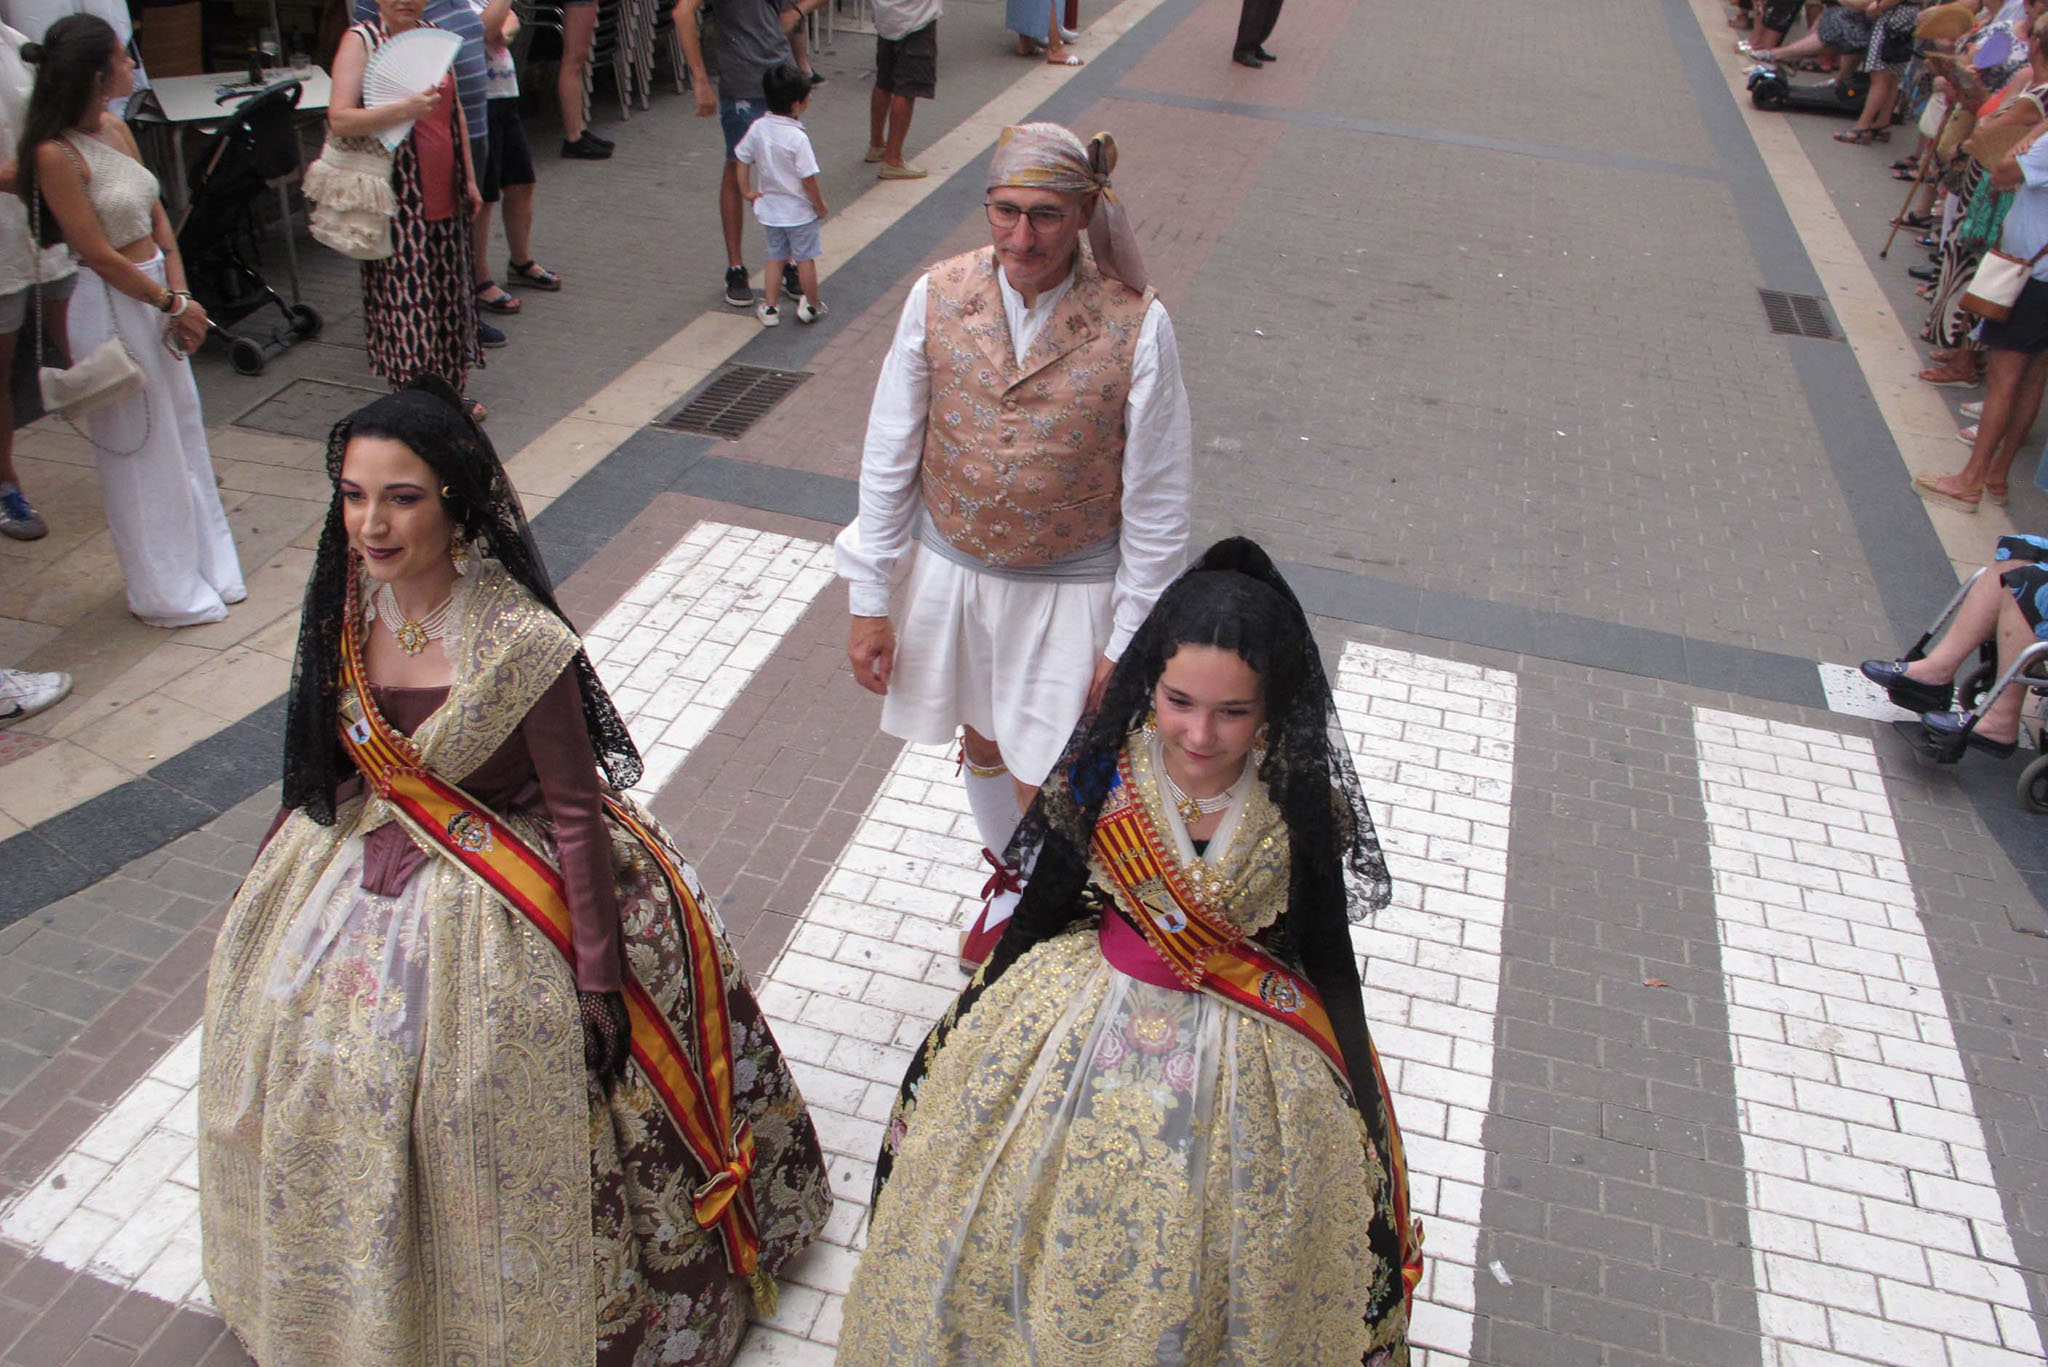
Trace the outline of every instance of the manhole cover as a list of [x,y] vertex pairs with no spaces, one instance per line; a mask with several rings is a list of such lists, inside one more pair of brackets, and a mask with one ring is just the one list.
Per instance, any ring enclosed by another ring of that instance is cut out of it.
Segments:
[[235,419],[234,426],[324,442],[335,423],[348,414],[383,395],[388,391],[315,379],[297,379]]
[[1759,292],[1771,330],[1775,334],[1800,336],[1832,341],[1837,336],[1828,319],[1822,296],[1794,293],[1766,289]]
[[743,435],[778,403],[810,377],[809,372],[796,372],[746,365],[730,365],[716,375],[704,389],[677,412],[659,422],[659,426],[676,431],[736,439]]

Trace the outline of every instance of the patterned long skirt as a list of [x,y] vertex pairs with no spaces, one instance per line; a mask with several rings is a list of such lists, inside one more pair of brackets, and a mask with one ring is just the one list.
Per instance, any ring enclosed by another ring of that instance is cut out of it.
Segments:
[[1961,300],[1987,249],[1999,241],[2005,216],[2013,200],[2013,193],[1996,190],[1981,164],[1971,160],[1963,173],[1962,208],[1952,228],[1941,242],[1939,272],[1928,319],[1921,332],[1922,339],[1951,349],[1965,344],[1978,319],[1961,308]]
[[[394,253],[387,260],[366,262],[362,266],[366,342],[371,369],[395,388],[425,373],[440,375],[463,393],[468,371],[484,364],[478,341],[470,228],[466,207],[448,220],[427,221],[413,142],[409,137],[394,154],[393,189],[399,204],[392,223]],[[455,165],[457,203],[466,206],[467,187],[459,147]]]

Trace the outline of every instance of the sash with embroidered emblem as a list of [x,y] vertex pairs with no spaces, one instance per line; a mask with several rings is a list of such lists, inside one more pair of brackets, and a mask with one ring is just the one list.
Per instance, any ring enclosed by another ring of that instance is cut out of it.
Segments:
[[[708,1177],[690,1196],[697,1225],[719,1231],[730,1271],[748,1279],[762,1314],[773,1314],[775,1284],[760,1268],[758,1219],[750,1179],[755,1159],[755,1141],[746,1119],[734,1117],[731,1026],[713,925],[665,845],[629,807],[606,793],[605,808],[639,843],[661,872],[676,907],[688,969],[699,1069],[654,998],[627,966],[622,991],[631,1024],[632,1053],[698,1168]],[[574,969],[575,947],[565,886],[558,870],[488,807],[430,771],[413,741],[382,718],[372,698],[361,655],[359,594],[352,583],[344,616],[339,727],[344,748],[378,798],[390,803],[436,850],[482,880],[501,900],[525,917]]]
[[[1189,991],[1204,991],[1293,1031],[1319,1051],[1345,1085],[1356,1091],[1321,997],[1310,983],[1208,910],[1178,860],[1165,853],[1166,844],[1138,794],[1125,757],[1094,829],[1093,854],[1110,879],[1112,894],[1169,971]],[[1403,1144],[1381,1062],[1368,1034],[1367,1051],[1387,1130],[1387,1165],[1393,1198],[1393,1223],[1400,1240],[1404,1296],[1412,1297],[1423,1272],[1421,1220],[1411,1216]]]

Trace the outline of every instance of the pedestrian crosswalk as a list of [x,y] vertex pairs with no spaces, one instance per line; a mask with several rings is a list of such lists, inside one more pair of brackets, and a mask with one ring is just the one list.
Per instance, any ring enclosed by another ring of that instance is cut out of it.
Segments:
[[[1725,993],[1765,1367],[1853,1363],[2039,1363],[2043,1353],[1875,750],[1863,736],[1701,708],[1692,712]],[[1413,1206],[1427,1224],[1429,1267],[1413,1318],[1416,1363],[1436,1367],[1472,1361],[1488,1273],[1479,1266],[1487,1228],[1487,1150],[1512,861],[1521,683],[1512,671],[1345,640],[1335,651],[1338,719],[1381,834],[1396,887],[1394,903],[1356,930],[1369,1016],[1407,1138]],[[850,1275],[860,1255],[875,1152],[910,1054],[965,981],[954,954],[986,872],[953,757],[945,747],[904,746],[758,990],[811,1107],[827,1157],[836,1206],[821,1241],[786,1268],[779,1312],[751,1330],[738,1361],[746,1365],[830,1363]],[[590,632],[591,651],[650,761],[647,792],[672,775],[813,601],[829,574],[829,547],[707,522],[697,527]],[[195,1030],[0,1217],[0,1240],[164,1300],[206,1305],[199,1269],[194,1124],[198,1042]]]

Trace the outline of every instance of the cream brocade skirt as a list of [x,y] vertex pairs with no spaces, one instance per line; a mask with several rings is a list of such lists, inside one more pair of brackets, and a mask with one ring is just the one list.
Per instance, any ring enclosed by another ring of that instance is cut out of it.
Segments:
[[1370,1286],[1399,1270],[1380,1265],[1364,1236],[1376,1203],[1389,1199],[1385,1169],[1371,1158],[1362,1125],[1318,1051],[1289,1032],[1207,996],[1151,986],[1120,973],[1101,957],[1093,924],[1033,948],[957,1022],[924,1078],[845,1307],[841,1367],[912,1367],[919,1364],[1267,1364],[1278,1367],[1361,1362],[1373,1334],[1363,1317]]
[[[607,1091],[586,1072],[575,982],[566,961],[529,923],[447,859],[430,859],[395,897],[364,890],[356,809],[327,829],[294,812],[262,852],[227,917],[209,974],[200,1093],[200,1162],[205,1272],[217,1306],[262,1367],[562,1367],[726,1363],[753,1307],[743,1284],[729,1274],[716,1233],[697,1228],[688,1198],[700,1179],[635,1065]],[[735,1058],[735,1106],[754,1126],[763,1266],[771,1270],[811,1238],[830,1212],[829,1189],[802,1101],[720,931]],[[666,883],[613,822],[624,947],[636,974],[688,1039],[686,969]],[[536,848],[553,851],[546,827],[515,811],[506,816]]]

